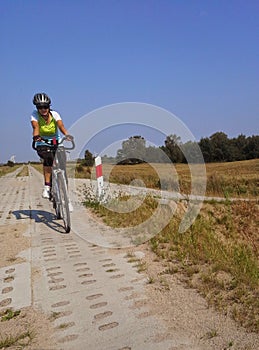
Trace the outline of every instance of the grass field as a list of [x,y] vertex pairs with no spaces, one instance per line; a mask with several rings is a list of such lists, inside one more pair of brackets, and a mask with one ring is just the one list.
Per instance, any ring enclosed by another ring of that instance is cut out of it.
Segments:
[[[183,194],[190,194],[191,190],[191,174],[188,164],[177,164],[174,166],[166,164],[149,164],[127,165],[119,165],[103,164],[103,172],[105,181],[123,184],[128,184],[136,182],[140,180],[144,183],[146,187],[153,188],[161,188],[169,190],[178,190]],[[254,160],[224,163],[212,163],[206,164],[207,183],[206,195],[209,196],[256,198],[259,194],[259,159]],[[94,169],[77,164],[76,169],[76,177],[87,178],[94,177]],[[159,174],[156,172],[159,168]]]
[[0,166],[0,177],[5,175],[16,170],[17,169],[22,165],[20,164],[15,164],[14,166],[10,166],[4,165]]

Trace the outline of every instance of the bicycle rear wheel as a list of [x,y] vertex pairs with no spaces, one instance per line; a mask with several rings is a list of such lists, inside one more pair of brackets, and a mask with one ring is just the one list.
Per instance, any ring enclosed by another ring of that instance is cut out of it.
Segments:
[[61,216],[63,220],[65,231],[67,233],[69,233],[71,228],[71,223],[69,207],[68,200],[68,196],[66,183],[65,179],[64,174],[63,172],[59,172],[57,175],[57,179],[58,183],[60,198],[60,208]]

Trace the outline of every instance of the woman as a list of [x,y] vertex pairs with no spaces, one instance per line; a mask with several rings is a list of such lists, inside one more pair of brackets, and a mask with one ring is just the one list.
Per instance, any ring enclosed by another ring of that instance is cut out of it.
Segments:
[[[51,148],[54,139],[59,140],[60,138],[59,131],[61,131],[66,137],[68,141],[73,140],[73,136],[69,135],[66,129],[60,116],[57,112],[50,109],[51,101],[47,94],[43,93],[38,93],[34,95],[33,104],[36,106],[37,110],[34,110],[31,116],[31,122],[33,130],[33,139],[37,144],[37,153],[43,160],[44,186],[43,192],[42,194],[43,198],[50,198],[51,174],[54,157],[53,152],[48,152],[47,147]],[[47,146],[45,142],[41,142],[42,139],[47,140],[50,145],[51,146]],[[64,153],[64,165],[65,163],[65,151]]]

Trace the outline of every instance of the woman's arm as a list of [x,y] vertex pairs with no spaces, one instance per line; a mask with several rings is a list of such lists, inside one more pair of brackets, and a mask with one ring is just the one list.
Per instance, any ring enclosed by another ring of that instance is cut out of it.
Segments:
[[40,135],[39,130],[39,125],[37,121],[31,121],[31,123],[33,130],[33,137],[36,136]]
[[58,120],[57,123],[57,125],[59,129],[64,135],[68,135],[68,133],[64,125],[62,120]]

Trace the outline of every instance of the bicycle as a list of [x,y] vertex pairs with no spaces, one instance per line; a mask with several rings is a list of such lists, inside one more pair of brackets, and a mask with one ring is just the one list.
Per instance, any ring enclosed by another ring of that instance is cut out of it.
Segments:
[[[59,143],[55,141],[53,143],[55,144],[49,144],[48,140],[40,139],[50,147],[46,147],[46,152],[52,152],[53,156],[55,154],[52,169],[51,184],[50,199],[53,203],[53,207],[55,211],[57,219],[62,219],[64,224],[65,232],[69,233],[71,229],[71,221],[69,207],[69,199],[67,187],[67,179],[65,170],[61,168],[62,162],[64,163],[64,160],[62,160],[62,155],[67,150],[71,150],[75,148],[74,140],[68,140],[72,143],[72,147],[65,147],[62,142],[67,141],[65,136]],[[37,151],[37,147],[35,147],[36,142],[33,140],[32,148]]]

